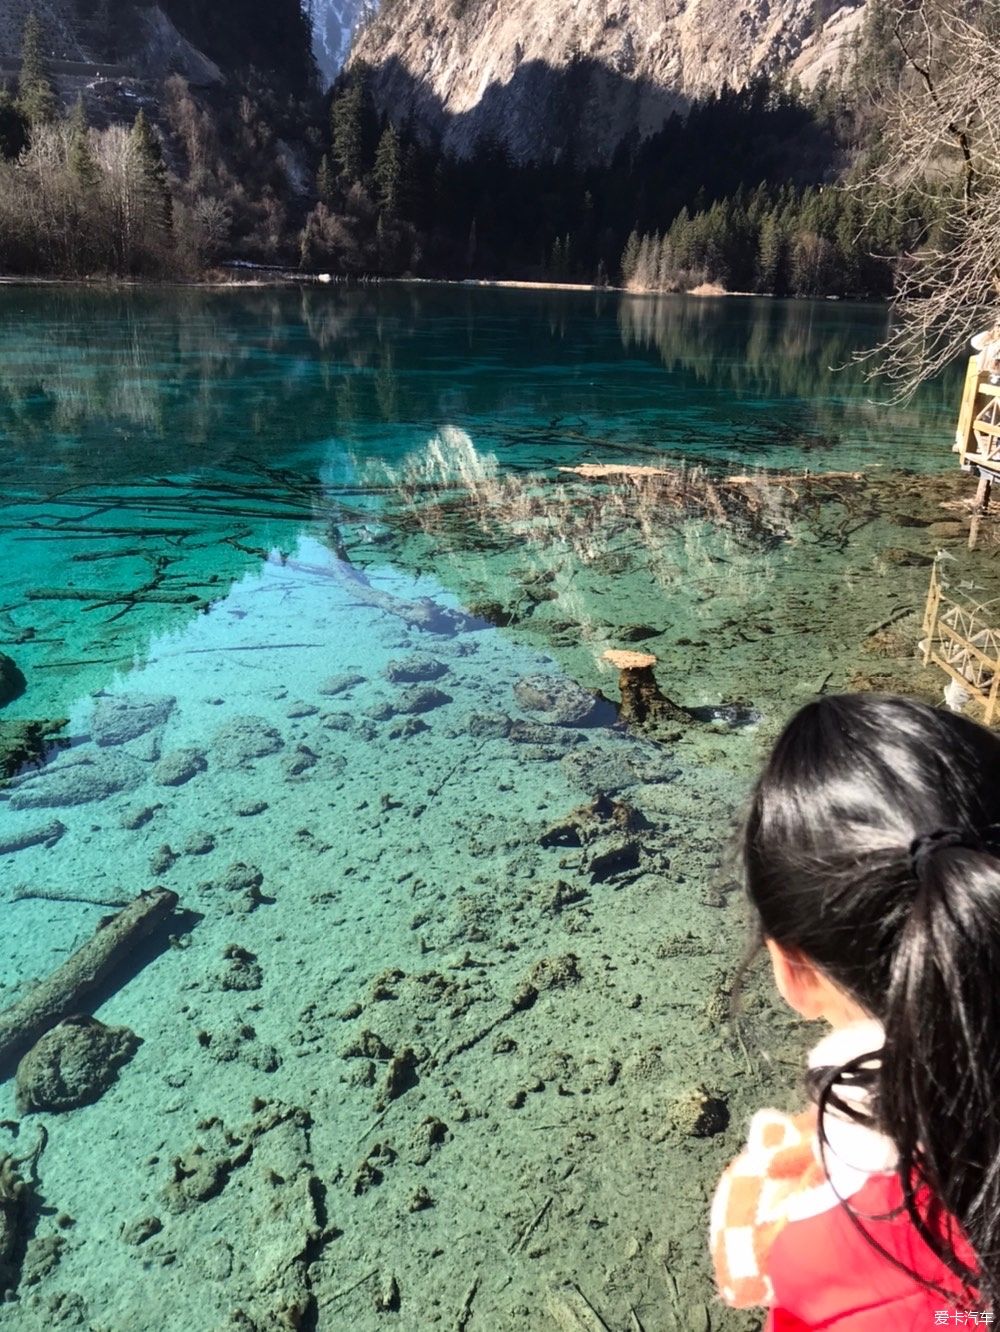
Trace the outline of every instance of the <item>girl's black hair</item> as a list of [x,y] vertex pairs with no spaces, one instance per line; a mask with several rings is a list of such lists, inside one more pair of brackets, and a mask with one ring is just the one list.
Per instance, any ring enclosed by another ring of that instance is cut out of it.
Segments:
[[[884,1049],[813,1079],[822,1122],[827,1106],[846,1107],[836,1088],[868,1079],[874,1124],[896,1144],[905,1210],[931,1249],[962,1282],[965,1293],[991,1307],[1000,1295],[1000,737],[962,717],[907,699],[865,694],[828,697],[807,705],[786,725],[755,788],[741,841],[746,885],[762,936],[804,956],[885,1028]],[[956,1249],[955,1222],[975,1253],[976,1270],[963,1263]]]

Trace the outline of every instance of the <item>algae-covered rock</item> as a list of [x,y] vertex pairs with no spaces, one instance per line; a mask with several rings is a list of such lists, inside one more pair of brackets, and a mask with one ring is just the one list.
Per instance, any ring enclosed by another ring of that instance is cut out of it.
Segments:
[[103,747],[118,745],[134,740],[165,723],[176,703],[175,698],[168,696],[156,697],[132,695],[110,695],[101,698],[95,707],[90,726],[91,736],[97,745]]
[[12,782],[11,806],[16,809],[45,808],[60,808],[95,802],[123,792],[135,790],[143,781],[144,773],[140,763],[123,753],[83,750],[56,761],[38,773],[25,774]]
[[11,657],[0,651],[0,707],[5,706],[23,694],[26,688],[26,680],[23,673]]
[[449,671],[447,665],[432,657],[420,654],[416,654],[401,660],[393,660],[388,663],[385,672],[386,678],[393,683],[424,683],[437,680]]
[[559,726],[575,726],[610,725],[615,719],[615,711],[608,702],[599,695],[557,676],[534,675],[520,679],[513,687],[514,696],[519,706],[525,711],[542,714],[546,721]]
[[418,686],[403,689],[392,705],[392,713],[412,715],[424,713],[451,702],[451,696],[435,686],[428,685]]
[[160,785],[175,787],[184,785],[206,769],[207,763],[204,755],[198,748],[186,747],[167,754],[156,766],[153,772],[153,780]]
[[41,1037],[20,1061],[16,1075],[17,1104],[21,1112],[69,1110],[95,1101],[114,1083],[121,1068],[132,1058],[140,1043],[139,1038],[128,1028],[107,1026],[93,1017],[79,1016],[65,1019]]
[[223,964],[218,973],[219,982],[222,989],[232,991],[247,991],[259,989],[263,982],[262,969],[257,960],[256,955],[234,944],[227,947],[223,953]]
[[0,1159],[0,1296],[4,1295],[17,1283],[20,1267],[18,1256],[24,1242],[24,1235],[27,1224],[26,1214],[28,1195],[28,1187],[17,1168],[20,1163],[12,1155],[2,1155]]
[[283,748],[284,742],[279,732],[262,717],[251,715],[240,715],[232,718],[215,732],[212,743],[212,756],[221,768],[232,770],[248,766],[256,759],[277,753]]
[[356,687],[366,682],[366,677],[352,672],[331,677],[321,683],[317,691],[322,695],[328,697],[335,697],[347,693]]
[[726,1102],[719,1096],[710,1092],[703,1086],[698,1086],[675,1097],[668,1110],[668,1125],[686,1136],[703,1137],[713,1136],[725,1130],[729,1122],[729,1112]]

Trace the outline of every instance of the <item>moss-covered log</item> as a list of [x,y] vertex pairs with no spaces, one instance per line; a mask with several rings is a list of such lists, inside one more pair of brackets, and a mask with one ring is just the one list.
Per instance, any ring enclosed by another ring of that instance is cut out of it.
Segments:
[[100,984],[177,905],[177,894],[158,888],[140,894],[123,910],[101,924],[94,935],[45,980],[36,985],[14,1005],[0,1013],[0,1069],[6,1072],[12,1060],[46,1031],[67,1016],[80,1011],[82,999]]

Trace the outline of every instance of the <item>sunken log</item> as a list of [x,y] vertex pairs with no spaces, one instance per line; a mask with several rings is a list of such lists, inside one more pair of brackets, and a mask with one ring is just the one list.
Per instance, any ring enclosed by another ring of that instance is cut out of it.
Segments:
[[618,719],[624,724],[640,726],[661,723],[689,723],[692,719],[689,712],[665,696],[660,689],[654,674],[657,659],[653,654],[626,650],[609,650],[604,653],[602,659],[618,669],[621,700]]
[[104,920],[94,935],[45,980],[36,985],[18,1002],[0,1013],[0,1067],[5,1068],[10,1060],[62,1019],[80,1011],[82,998],[98,986],[177,905],[177,894],[165,889],[157,888],[142,893],[120,912]]

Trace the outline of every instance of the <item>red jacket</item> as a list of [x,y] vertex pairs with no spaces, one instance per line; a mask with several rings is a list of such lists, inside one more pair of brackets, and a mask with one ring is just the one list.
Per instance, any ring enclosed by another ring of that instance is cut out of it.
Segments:
[[[769,1311],[765,1332],[806,1332],[807,1328],[844,1332],[923,1332],[937,1325],[992,1325],[994,1312],[978,1307],[921,1238],[903,1207],[894,1145],[875,1130],[828,1111],[826,1121],[827,1146],[821,1160],[815,1108],[796,1116],[765,1109],[752,1117],[746,1150],[725,1170],[712,1203],[711,1248],[721,1298],[734,1307],[766,1306]],[[883,1037],[879,1024],[866,1021],[830,1033],[809,1056],[812,1067],[838,1065],[881,1046]],[[951,1298],[928,1289],[878,1251],[859,1230],[841,1200],[846,1198],[867,1233],[909,1270],[951,1292]],[[960,1241],[959,1258],[974,1266],[969,1247]]]

